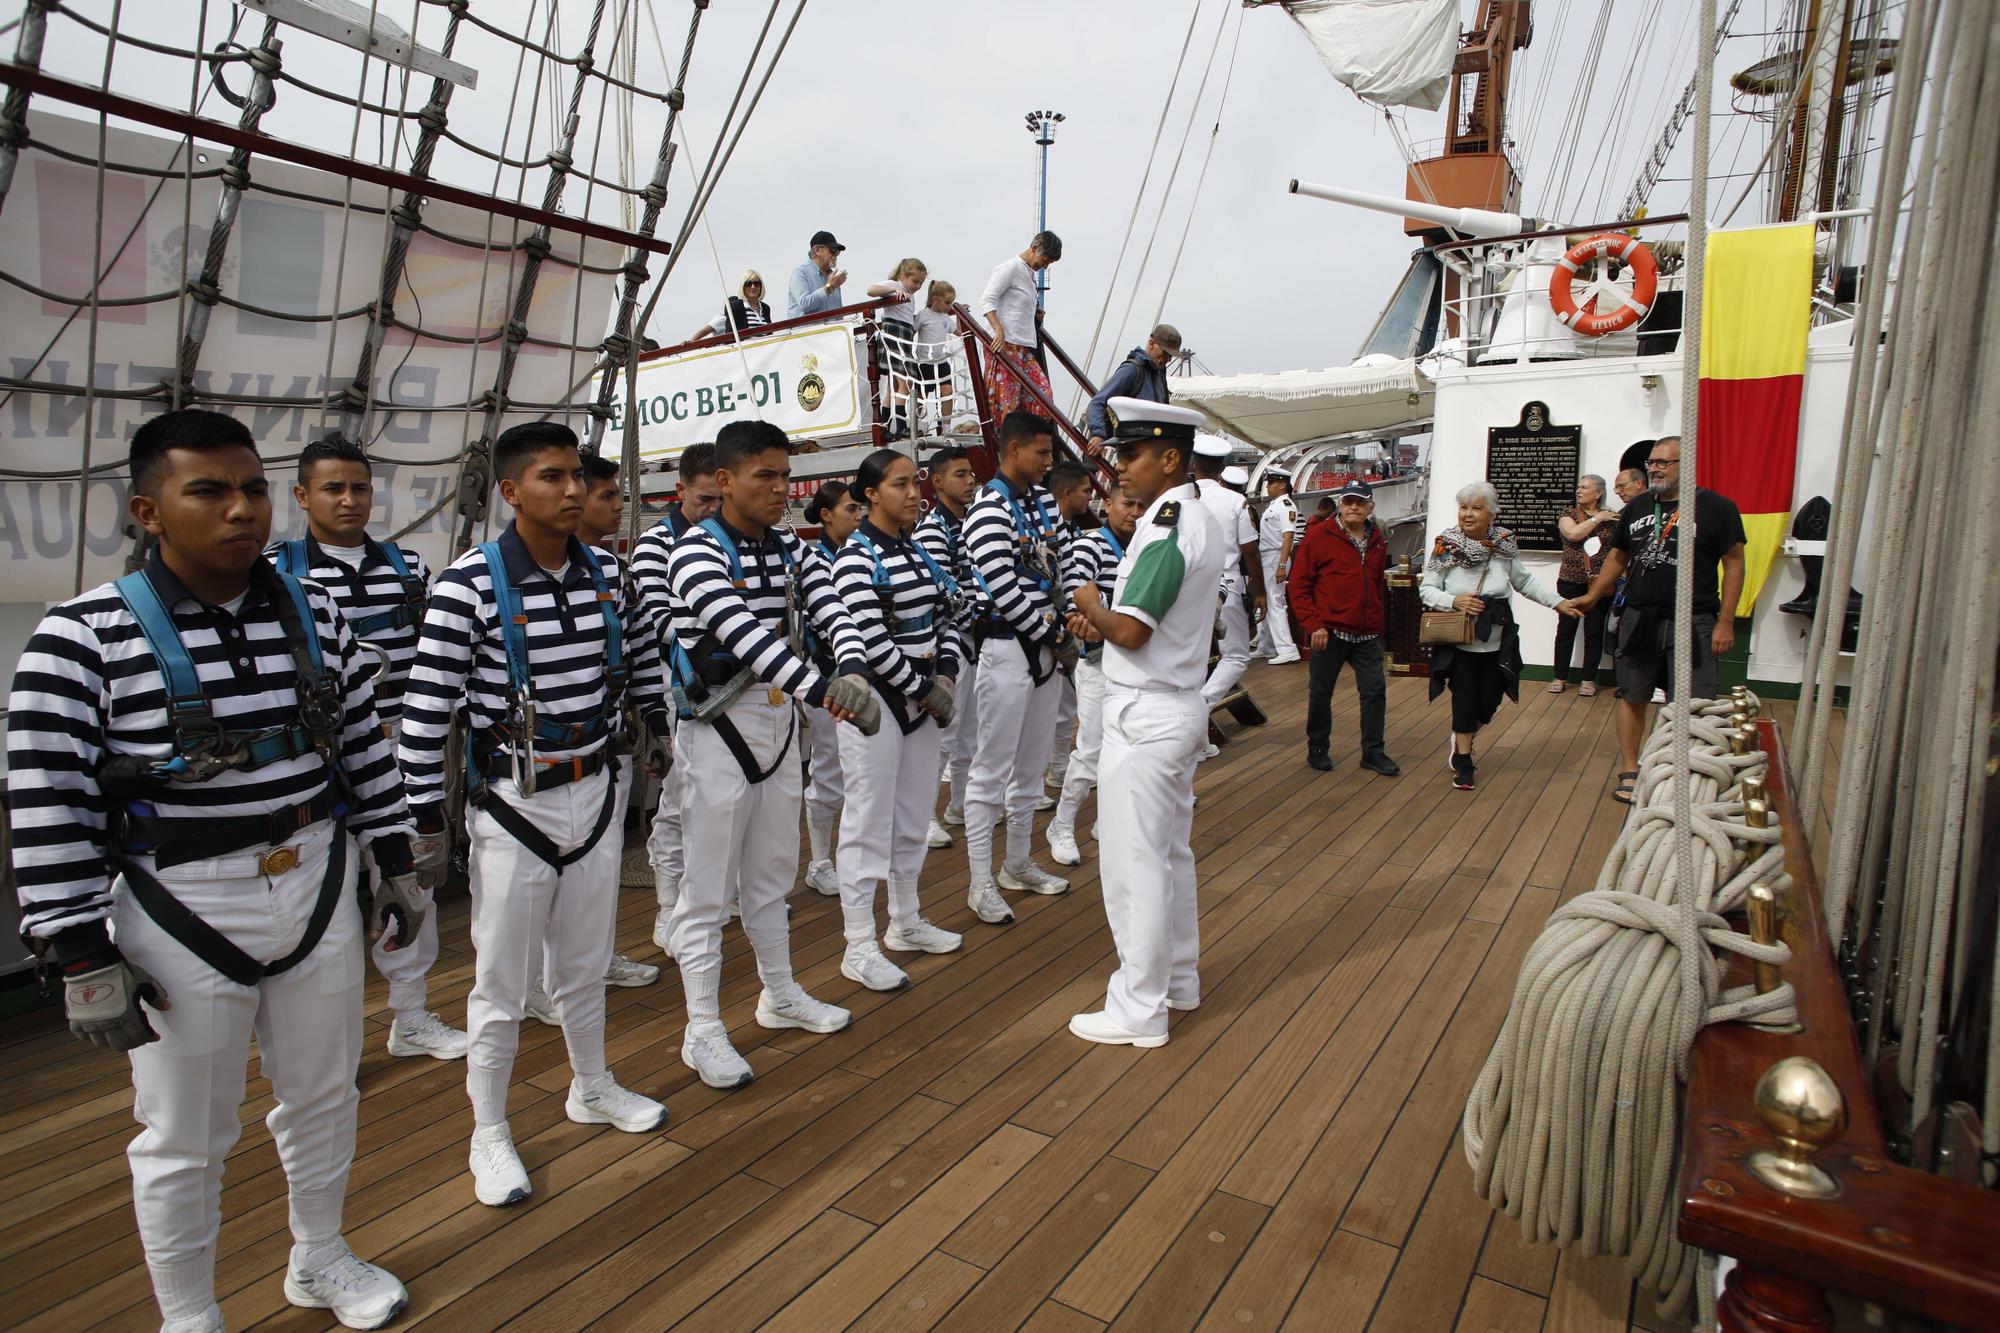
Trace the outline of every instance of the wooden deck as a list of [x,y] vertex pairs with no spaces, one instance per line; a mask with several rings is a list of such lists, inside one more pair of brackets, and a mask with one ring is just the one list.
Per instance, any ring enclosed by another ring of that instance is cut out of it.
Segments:
[[[397,1325],[461,1329],[1086,1329],[1665,1330],[1613,1263],[1526,1246],[1473,1195],[1457,1134],[1464,1097],[1505,1014],[1517,965],[1553,906],[1589,887],[1621,821],[1610,800],[1612,699],[1524,692],[1483,739],[1478,792],[1452,792],[1444,764],[1445,704],[1427,704],[1423,682],[1391,682],[1388,741],[1405,774],[1385,780],[1355,767],[1353,687],[1336,694],[1334,773],[1303,766],[1304,668],[1255,666],[1247,681],[1272,717],[1198,772],[1204,1001],[1156,1051],[1093,1047],[1066,1034],[1067,1017],[1100,1001],[1112,954],[1091,859],[1066,898],[1014,897],[1016,924],[986,928],[965,910],[963,850],[932,854],[922,885],[932,919],[968,935],[962,952],[908,963],[915,985],[886,997],[841,979],[838,908],[803,888],[794,895],[794,962],[815,995],[854,1008],[854,1026],[832,1037],[764,1032],[752,1019],[757,982],[739,929],[726,934],[724,1016],[758,1079],[730,1094],[702,1088],[682,1066],[679,982],[611,992],[609,1055],[620,1080],[670,1104],[665,1131],[638,1137],[565,1120],[566,1065],[558,1032],[530,1022],[523,1031],[510,1117],[536,1193],[528,1204],[497,1211],[474,1203],[465,1165],[470,1121],[461,1065],[388,1057],[383,983],[370,977],[359,1138],[345,1225],[354,1249],[400,1275],[414,1303]],[[127,1064],[73,1042],[46,1010],[0,1027],[0,1310],[17,1330],[157,1327],[133,1222],[124,1148],[133,1131]],[[230,1327],[324,1328],[332,1321],[286,1306],[278,1281],[289,1249],[283,1179],[261,1119],[271,1108],[268,1084],[254,1077],[224,1184],[218,1287]],[[463,900],[447,905],[432,1005],[461,1023],[472,965]],[[651,890],[624,892],[620,939],[634,956],[653,962]]]

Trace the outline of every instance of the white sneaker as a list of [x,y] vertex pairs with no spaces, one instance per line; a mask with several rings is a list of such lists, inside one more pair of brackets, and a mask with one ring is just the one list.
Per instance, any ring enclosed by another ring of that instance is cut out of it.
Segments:
[[446,1025],[435,1013],[425,1011],[407,1025],[400,1015],[393,1019],[387,1042],[388,1054],[397,1057],[429,1056],[441,1060],[463,1059],[469,1048],[469,1036],[464,1032]]
[[728,1089],[739,1087],[751,1082],[754,1074],[728,1039],[727,1033],[717,1024],[712,1031],[699,1033],[692,1025],[685,1032],[681,1056],[683,1063],[697,1074],[703,1083],[713,1088]]
[[596,1086],[586,1088],[582,1081],[573,1079],[565,1109],[568,1119],[579,1124],[609,1124],[627,1133],[642,1133],[657,1129],[665,1122],[669,1111],[663,1103],[621,1087],[607,1074],[596,1080]]
[[526,1015],[548,1026],[560,1026],[560,1018],[551,997],[547,993],[541,980],[538,978],[531,980],[524,1008]]
[[659,908],[659,917],[663,920],[670,914],[680,897],[680,882],[676,879],[669,879],[655,872],[656,902],[662,904]]
[[909,984],[909,976],[884,957],[877,945],[870,942],[863,945],[849,945],[842,959],[841,974],[871,990],[881,992],[900,990]]
[[226,1333],[226,1326],[219,1305],[213,1304],[197,1314],[164,1321],[161,1327],[161,1333]]
[[1101,825],[1094,822],[1091,830],[1090,837],[1093,842],[1101,842],[1101,838],[1100,833]]
[[810,862],[806,872],[805,881],[806,885],[824,896],[837,896],[839,892],[839,884],[834,862],[830,860]]
[[1054,789],[1059,794],[1066,779],[1067,767],[1052,767],[1045,771],[1044,780],[1045,787]]
[[671,928],[672,908],[662,908],[657,912],[652,934],[653,943],[671,958]]
[[981,922],[989,924],[1005,924],[1014,921],[1014,914],[1000,895],[992,880],[975,880],[969,885],[967,903]]
[[756,1019],[760,1026],[771,1029],[796,1029],[823,1034],[837,1032],[848,1026],[852,1016],[847,1010],[815,1000],[794,982],[785,992],[775,992],[767,987],[761,994],[756,1012]]
[[614,952],[607,966],[604,979],[606,986],[639,987],[653,984],[658,978],[660,969],[656,966],[638,962],[621,953]]
[[1069,1029],[1072,1034],[1089,1041],[1114,1045],[1129,1045],[1142,1048],[1154,1048],[1167,1044],[1168,1034],[1144,1035],[1126,1030],[1111,1022],[1103,1011],[1075,1015],[1070,1021]]
[[1041,894],[1053,895],[1067,892],[1070,886],[1068,880],[1045,870],[1030,860],[1017,865],[1003,865],[997,876],[999,887],[1014,891],[1030,891]]
[[1034,808],[1037,813],[1053,810],[1058,803],[1058,798],[1045,791],[1038,799]]
[[1282,665],[1300,662],[1301,656],[1295,651],[1268,658],[1269,665]]
[[927,834],[927,846],[932,849],[940,849],[949,847],[953,845],[953,840],[949,831],[937,820],[933,819],[929,823]]
[[947,805],[941,817],[941,822],[948,827],[963,827],[965,823],[963,807]]
[[1199,762],[1204,762],[1220,754],[1220,747],[1211,743],[1206,743],[1197,758]]
[[882,947],[894,951],[939,954],[954,952],[961,947],[963,937],[919,918],[907,926],[891,925],[883,938]]
[[331,1310],[338,1321],[347,1328],[370,1331],[385,1326],[408,1306],[408,1293],[400,1282],[383,1268],[360,1260],[341,1238],[323,1249],[310,1270],[302,1270],[290,1263],[283,1284],[286,1299],[297,1307]]
[[1047,826],[1046,835],[1052,860],[1063,866],[1079,866],[1082,859],[1075,837],[1073,826],[1052,822]]
[[502,1124],[475,1130],[470,1144],[470,1165],[478,1201],[489,1206],[500,1207],[527,1199],[531,1192],[528,1176],[512,1141],[508,1126]]

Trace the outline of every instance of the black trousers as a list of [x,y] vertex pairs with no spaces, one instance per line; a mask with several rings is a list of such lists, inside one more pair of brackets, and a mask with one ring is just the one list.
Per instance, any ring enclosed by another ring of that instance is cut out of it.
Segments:
[[1306,726],[1309,751],[1324,753],[1330,748],[1331,696],[1343,664],[1351,664],[1358,689],[1362,754],[1369,757],[1383,756],[1386,713],[1385,654],[1380,636],[1355,643],[1329,633],[1325,648],[1312,651],[1309,670],[1309,691]]
[[1478,652],[1458,651],[1453,653],[1448,683],[1452,702],[1452,728],[1455,733],[1466,734],[1477,733],[1494,715],[1504,691],[1499,652]]
[[[1584,645],[1580,679],[1595,682],[1603,653],[1606,623],[1611,606],[1607,601],[1600,603],[1588,612],[1582,620]],[[1555,637],[1553,675],[1557,681],[1568,681],[1578,620],[1568,616],[1559,616]],[[1578,598],[1589,592],[1589,584],[1558,580],[1557,591],[1563,598]]]

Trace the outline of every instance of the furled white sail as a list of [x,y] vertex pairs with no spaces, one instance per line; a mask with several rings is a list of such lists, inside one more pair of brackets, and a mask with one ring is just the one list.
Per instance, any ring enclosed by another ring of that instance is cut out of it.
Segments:
[[1438,110],[1447,94],[1459,33],[1457,0],[1287,0],[1283,8],[1301,27],[1334,77],[1365,99],[1386,105],[1406,105],[1428,110]]

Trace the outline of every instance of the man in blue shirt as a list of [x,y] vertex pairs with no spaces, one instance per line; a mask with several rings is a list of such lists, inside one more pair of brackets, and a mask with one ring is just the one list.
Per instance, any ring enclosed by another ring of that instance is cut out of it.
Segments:
[[1165,367],[1182,348],[1182,336],[1174,326],[1162,323],[1154,327],[1143,347],[1133,349],[1125,360],[1109,375],[1097,394],[1090,399],[1086,409],[1087,449],[1093,454],[1097,454],[1111,432],[1105,408],[1112,398],[1121,396],[1161,403],[1169,402],[1169,390]]
[[809,258],[792,271],[788,287],[787,319],[839,310],[844,305],[840,289],[847,276],[845,270],[834,268],[838,255],[845,249],[828,230],[820,230],[813,235],[809,244]]

